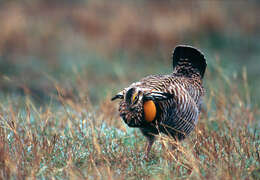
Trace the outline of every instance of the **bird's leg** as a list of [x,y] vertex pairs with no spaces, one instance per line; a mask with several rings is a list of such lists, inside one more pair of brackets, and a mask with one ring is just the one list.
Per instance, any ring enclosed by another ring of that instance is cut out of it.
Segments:
[[158,133],[157,129],[152,127],[152,125],[150,129],[144,128],[140,128],[141,131],[143,135],[147,138],[147,142],[145,148],[145,159],[148,159],[148,156],[151,150],[151,148],[153,144],[156,139],[156,136]]
[[148,159],[149,156],[148,156],[151,150],[151,148],[155,140],[155,136],[148,136],[147,139],[148,140],[146,144],[145,154],[145,158]]

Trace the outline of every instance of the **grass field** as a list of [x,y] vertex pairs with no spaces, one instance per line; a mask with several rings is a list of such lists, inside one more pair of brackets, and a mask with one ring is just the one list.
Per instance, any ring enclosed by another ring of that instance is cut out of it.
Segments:
[[[238,1],[234,3],[214,0],[210,1],[188,0],[183,3],[176,1],[157,1],[145,0],[132,2],[117,0],[106,1],[86,0],[69,1],[65,0],[55,1],[38,0],[34,2],[29,1],[5,1],[0,3],[0,45],[0,179],[170,179],[244,179],[248,180],[260,179],[260,79],[259,62],[260,52],[259,19],[260,5],[258,1]],[[204,85],[207,92],[204,100],[203,107],[197,127],[186,140],[178,143],[176,149],[172,150],[172,145],[177,143],[163,135],[159,135],[148,160],[144,160],[145,139],[137,129],[127,127],[119,117],[118,104],[109,100],[118,90],[143,77],[152,74],[171,74],[171,52],[177,44],[188,44],[198,47],[205,55],[208,64],[205,76]]]
[[64,89],[56,85],[58,94],[54,100],[47,105],[39,107],[28,95],[24,97],[12,95],[1,97],[0,112],[0,146],[0,175],[5,179],[15,179],[34,178],[47,179],[51,178],[60,179],[86,178],[91,179],[211,179],[259,179],[260,142],[259,115],[259,109],[251,103],[251,99],[245,71],[243,73],[243,83],[238,83],[237,79],[231,79],[222,75],[221,68],[216,66],[214,70],[219,79],[218,89],[210,79],[214,73],[207,71],[206,78],[207,95],[197,128],[186,140],[178,144],[176,150],[171,150],[170,145],[176,143],[162,134],[158,136],[158,140],[153,148],[148,161],[144,159],[145,139],[138,130],[128,128],[120,119],[117,110],[117,104],[110,102],[110,95],[98,105],[94,106],[86,96],[80,97],[80,88],[77,97],[71,98],[64,96]]

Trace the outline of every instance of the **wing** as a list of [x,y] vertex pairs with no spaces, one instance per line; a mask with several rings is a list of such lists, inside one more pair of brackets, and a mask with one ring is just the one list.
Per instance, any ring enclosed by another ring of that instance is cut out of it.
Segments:
[[191,132],[194,128],[197,122],[199,113],[199,110],[194,100],[189,94],[185,88],[179,84],[175,84],[175,85],[171,87],[171,93],[173,97],[172,98],[165,101],[163,101],[159,102],[159,106],[161,111],[159,120],[160,119],[161,120],[160,124],[160,128],[164,133],[169,134],[169,133],[174,136],[177,135],[178,139],[182,139]]

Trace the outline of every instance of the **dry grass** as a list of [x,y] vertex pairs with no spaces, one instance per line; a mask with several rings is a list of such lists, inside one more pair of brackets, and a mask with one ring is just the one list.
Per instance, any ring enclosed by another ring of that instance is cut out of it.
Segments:
[[[259,41],[259,3],[255,1],[245,2],[239,1],[235,3],[214,0],[210,1],[193,0],[182,3],[177,2],[137,1],[132,2],[122,1],[77,1],[76,3],[38,0],[32,3],[28,1],[8,1],[1,3],[0,14],[1,21],[0,48],[0,179],[49,179],[53,178],[58,179],[260,179],[260,127],[260,108],[254,103],[259,102],[258,90],[259,80]],[[153,147],[149,161],[144,160],[145,139],[139,131],[127,127],[118,116],[117,104],[110,101],[111,95],[105,95],[145,75],[157,72],[170,72],[169,59],[173,46],[182,43],[200,47],[207,54],[208,68],[205,81],[207,95],[197,128],[185,141],[178,143],[176,149],[170,148],[177,143],[162,135],[158,135],[158,140]],[[246,64],[250,70],[251,75],[249,79],[245,70],[240,73],[240,64]],[[219,64],[212,61],[214,53],[221,55]],[[239,72],[232,77],[234,70]]]
[[[138,131],[126,127],[118,116],[117,107],[115,103],[110,102],[109,97],[102,102],[98,107],[93,107],[90,101],[84,97],[75,99],[65,98],[63,89],[57,86],[59,105],[54,103],[43,107],[37,107],[28,96],[24,98],[10,97],[2,97],[0,109],[0,176],[4,179],[44,178],[71,179],[173,179],[255,179],[259,178],[260,145],[259,114],[259,109],[250,103],[250,95],[247,89],[246,71],[244,74],[244,88],[240,89],[235,79],[231,79],[225,76],[221,76],[221,68],[215,68],[220,80],[217,88],[213,88],[212,84],[208,83],[208,94],[205,100],[205,105],[195,132],[184,141],[177,144],[177,149],[172,150],[171,144],[176,145],[171,139],[162,135],[157,136],[159,140],[153,147],[149,161],[144,161],[144,149],[145,139]],[[211,78],[212,73],[206,75]],[[227,85],[232,81],[232,86]]]

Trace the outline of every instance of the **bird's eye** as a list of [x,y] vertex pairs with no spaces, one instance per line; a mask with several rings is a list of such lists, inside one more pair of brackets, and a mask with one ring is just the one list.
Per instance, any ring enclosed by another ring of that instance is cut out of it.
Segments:
[[133,94],[132,99],[132,103],[135,104],[137,102],[138,98],[138,93],[137,92]]

